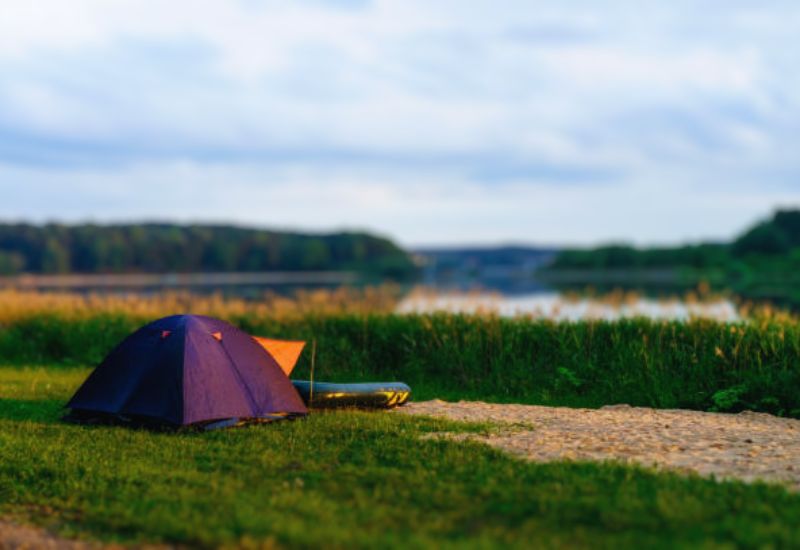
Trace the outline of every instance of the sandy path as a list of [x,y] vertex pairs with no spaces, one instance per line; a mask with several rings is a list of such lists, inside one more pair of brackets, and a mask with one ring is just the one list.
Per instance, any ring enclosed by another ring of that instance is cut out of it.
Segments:
[[100,545],[60,538],[41,528],[15,524],[7,521],[0,521],[0,549],[7,550],[37,549],[56,550],[97,550]]
[[680,410],[660,410],[622,405],[606,407],[596,410],[466,402],[450,403],[435,400],[422,402],[412,402],[396,411],[401,414],[424,414],[457,420],[517,423],[524,426],[474,438],[534,461],[571,460],[615,460],[696,472],[702,475],[714,475],[720,478],[735,478],[750,481],[758,479],[786,484],[795,490],[800,490],[800,420],[780,418],[760,413],[722,414]]
[[0,550],[135,550],[168,550],[175,547],[162,545],[142,545],[126,546],[115,544],[104,544],[97,542],[92,542],[66,539],[58,536],[43,528],[26,525],[21,525],[8,520],[0,520]]

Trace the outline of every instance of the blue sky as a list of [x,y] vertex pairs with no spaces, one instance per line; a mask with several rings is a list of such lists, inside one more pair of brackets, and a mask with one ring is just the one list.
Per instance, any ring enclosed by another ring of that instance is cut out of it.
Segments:
[[618,1],[291,1],[11,0],[0,8],[0,216],[7,220],[113,221],[146,219],[218,222],[318,230],[363,228],[389,235],[408,245],[517,242],[569,244],[626,240],[644,244],[727,238],[778,206],[800,206],[800,5],[795,1],[622,2]]

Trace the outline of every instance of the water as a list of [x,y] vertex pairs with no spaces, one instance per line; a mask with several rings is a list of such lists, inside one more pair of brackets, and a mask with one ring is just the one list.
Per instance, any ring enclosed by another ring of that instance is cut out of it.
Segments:
[[613,320],[622,318],[641,317],[670,320],[685,320],[696,317],[713,319],[721,321],[736,321],[740,319],[735,304],[727,299],[719,298],[706,301],[690,301],[675,299],[657,299],[632,294],[614,295],[604,298],[576,298],[556,292],[539,292],[517,295],[507,295],[489,292],[472,292],[468,293],[416,290],[403,297],[396,310],[401,313],[426,313],[439,311],[469,313],[492,312],[506,317],[521,316],[559,321],[596,320]]
[[[509,317],[522,315],[534,318],[574,321],[584,319],[614,319],[643,316],[655,319],[686,319],[697,317],[736,322],[739,318],[735,304],[726,298],[706,301],[654,298],[646,294],[616,291],[600,298],[576,298],[574,293],[548,288],[530,278],[524,279],[525,285],[515,284],[510,280],[499,278],[495,280],[481,280],[482,284],[493,283],[487,290],[460,290],[471,285],[435,284],[429,287],[411,289],[401,299],[396,311],[403,313],[423,313],[439,311],[471,313],[490,312]],[[260,300],[267,291],[288,296],[299,290],[324,288],[332,290],[341,286],[359,287],[356,274],[339,272],[289,273],[218,273],[162,274],[25,276],[0,279],[0,285],[26,290],[137,294],[148,295],[169,290],[185,290],[195,293],[218,293],[224,296]]]

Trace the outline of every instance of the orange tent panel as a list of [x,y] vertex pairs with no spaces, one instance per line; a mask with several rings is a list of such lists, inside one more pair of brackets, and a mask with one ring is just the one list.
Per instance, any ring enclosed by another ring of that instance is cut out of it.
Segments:
[[290,341],[270,339],[262,337],[254,336],[253,338],[273,357],[288,377],[294,368],[306,343],[303,341]]

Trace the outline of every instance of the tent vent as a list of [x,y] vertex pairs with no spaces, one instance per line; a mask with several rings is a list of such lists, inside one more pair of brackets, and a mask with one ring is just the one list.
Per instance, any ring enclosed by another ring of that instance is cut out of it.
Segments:
[[211,335],[218,341],[222,341],[222,333],[220,332],[215,332]]
[[171,333],[171,331],[167,330],[163,330],[161,333],[161,338],[164,339],[168,337]]

